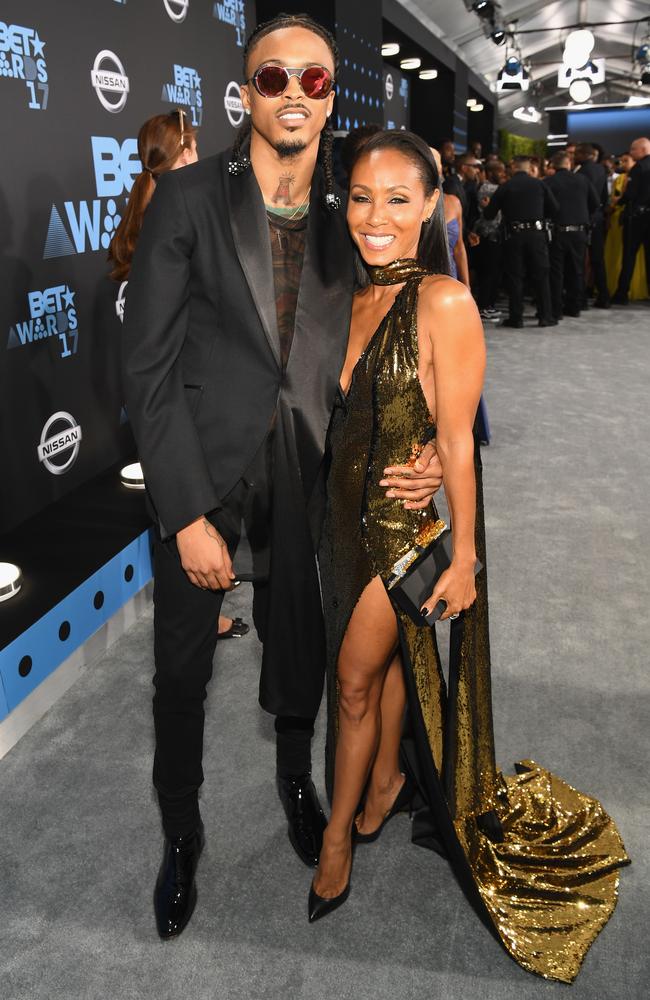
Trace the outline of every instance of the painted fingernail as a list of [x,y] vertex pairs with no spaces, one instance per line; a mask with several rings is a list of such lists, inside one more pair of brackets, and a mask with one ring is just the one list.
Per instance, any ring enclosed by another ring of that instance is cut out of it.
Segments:
[[387,479],[383,479],[379,481],[379,485],[382,486],[387,486],[389,485],[389,481]]
[[421,608],[421,614],[426,617],[427,616],[431,613],[429,608],[425,606],[426,607]]
[[387,497],[392,498],[395,496],[394,490],[388,490],[386,494]]

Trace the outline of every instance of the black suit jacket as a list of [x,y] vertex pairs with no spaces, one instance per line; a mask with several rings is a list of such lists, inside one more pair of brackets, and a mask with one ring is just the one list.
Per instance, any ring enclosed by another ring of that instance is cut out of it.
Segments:
[[554,220],[561,225],[588,225],[593,215],[600,208],[600,202],[593,186],[586,175],[581,172],[573,173],[567,169],[559,169],[555,174],[546,178],[544,182],[552,192],[558,203],[558,210]]
[[321,172],[314,178],[292,349],[285,373],[281,367],[268,221],[260,189],[251,168],[238,177],[228,173],[228,151],[160,177],[144,222],[132,266],[124,321],[123,372],[125,398],[148,489],[164,538],[172,535],[199,516],[214,511],[244,473],[268,433],[278,402],[282,399],[285,430],[298,461],[305,500],[310,497],[318,475],[348,336],[353,286],[352,245],[348,235],[343,207],[333,212],[324,207]]
[[592,183],[597,195],[602,213],[607,209],[609,198],[607,182],[607,171],[603,165],[591,160],[587,160],[582,163],[577,172],[583,174]]

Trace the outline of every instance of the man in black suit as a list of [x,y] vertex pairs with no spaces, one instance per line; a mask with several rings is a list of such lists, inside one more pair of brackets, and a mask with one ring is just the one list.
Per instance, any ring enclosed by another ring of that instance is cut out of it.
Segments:
[[[592,276],[596,292],[595,308],[610,308],[610,300],[604,258],[605,234],[605,220],[609,197],[607,179],[607,172],[604,166],[597,162],[598,151],[591,143],[579,143],[575,150],[575,162],[577,166],[577,172],[582,173],[592,183],[599,201],[598,210],[593,214],[589,252]],[[587,305],[585,293],[583,304]]]
[[[325,821],[311,778],[310,741],[323,690],[324,637],[315,551],[322,513],[320,481],[325,439],[347,344],[353,288],[353,258],[343,207],[334,187],[329,121],[338,53],[334,40],[323,27],[305,16],[280,16],[255,29],[244,50],[245,78],[241,97],[249,119],[233,150],[161,176],[146,216],[133,262],[124,327],[124,380],[125,396],[158,529],[154,558],[155,733],[154,779],[162,814],[166,845],[154,896],[157,925],[163,939],[182,933],[196,904],[195,872],[204,839],[197,794],[202,781],[203,706],[217,637],[217,619],[223,596],[236,579],[233,563],[243,519],[257,560],[253,617],[265,648],[259,692],[262,706],[277,717],[278,787],[294,848],[305,863],[316,865]],[[426,503],[440,482],[439,466],[429,445],[420,460],[426,468],[420,478],[388,477],[387,488],[417,504]]]
[[623,259],[617,289],[612,301],[617,305],[627,305],[629,289],[639,248],[644,247],[647,274],[650,283],[650,139],[643,137],[635,140],[630,147],[630,154],[635,161],[635,165],[630,172],[629,179],[619,203],[625,207],[623,219]]
[[550,245],[550,283],[553,317],[559,320],[564,315],[579,317],[584,295],[584,262],[591,219],[600,207],[600,202],[591,183],[583,172],[571,173],[571,160],[566,151],[554,154],[552,161],[555,173],[544,181],[555,197],[558,203],[553,229],[553,238]]
[[523,328],[524,280],[527,270],[535,290],[538,313],[538,326],[542,327],[558,325],[552,315],[549,282],[549,259],[545,220],[554,217],[558,206],[554,195],[542,181],[530,176],[530,158],[520,154],[513,159],[513,176],[496,190],[483,212],[484,218],[491,221],[501,210],[505,228],[505,237],[503,255],[505,272],[509,295],[509,316],[502,326]]

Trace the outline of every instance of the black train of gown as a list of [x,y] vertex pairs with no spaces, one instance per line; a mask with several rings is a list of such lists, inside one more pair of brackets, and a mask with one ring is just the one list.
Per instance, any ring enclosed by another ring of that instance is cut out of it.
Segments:
[[[514,959],[524,968],[543,977],[569,982],[575,978],[587,951],[611,915],[616,903],[620,867],[629,861],[616,826],[598,801],[580,792],[532,761],[518,762],[516,776],[504,776],[495,765],[491,696],[486,568],[477,577],[477,602],[451,626],[449,683],[445,684],[434,629],[416,626],[397,609],[400,647],[408,696],[408,713],[416,750],[416,772],[424,806],[421,815],[435,827],[435,835],[466,892]],[[341,392],[330,430],[327,512],[319,559],[326,621],[328,673],[328,785],[331,794],[337,719],[336,660],[351,614],[366,585],[378,574],[385,582],[394,563],[410,550],[417,535],[438,517],[436,510],[406,511],[399,500],[389,499],[378,485],[385,467],[400,462],[436,432],[418,379],[417,292],[426,271],[410,259],[372,271],[373,281],[384,284],[406,282],[355,367],[347,397]],[[476,555],[486,565],[480,456],[476,447],[477,498]],[[422,826],[416,815],[413,837]]]

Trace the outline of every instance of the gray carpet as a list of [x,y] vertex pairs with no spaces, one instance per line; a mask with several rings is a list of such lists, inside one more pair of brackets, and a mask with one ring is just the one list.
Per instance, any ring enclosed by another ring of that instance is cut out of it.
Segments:
[[[443,860],[410,845],[408,818],[397,817],[379,843],[356,853],[353,896],[341,911],[313,927],[306,923],[306,902],[310,875],[291,852],[274,786],[273,725],[255,705],[259,648],[253,637],[221,644],[209,700],[203,809],[209,843],[199,870],[199,905],[183,938],[163,945],[154,933],[150,899],[162,844],[150,785],[151,616],[147,613],[0,763],[1,842],[0,995],[7,1000],[93,1000],[103,998],[270,1000],[400,1000],[404,998],[518,1000],[566,996],[567,987],[535,978],[514,964],[471,911]],[[622,872],[619,908],[592,949],[570,994],[578,1000],[640,1000],[647,996],[650,969],[647,924],[650,915],[648,677],[650,581],[648,572],[649,308],[596,312],[552,330],[488,331],[490,358],[486,396],[494,438],[484,455],[488,524],[495,714],[499,761],[508,771],[515,760],[528,755],[598,797],[617,820],[634,864]],[[244,586],[229,602],[230,611],[247,615],[249,595]],[[322,762],[321,722],[314,760]]]

